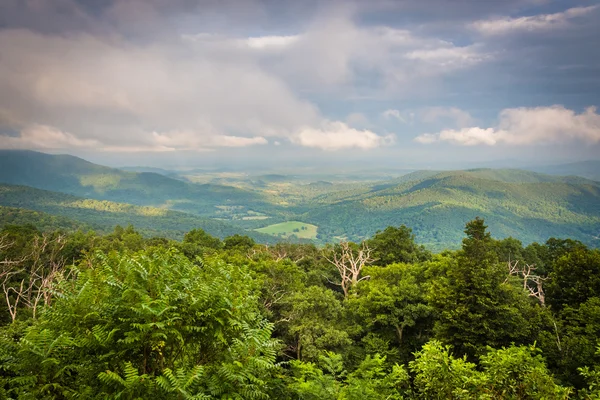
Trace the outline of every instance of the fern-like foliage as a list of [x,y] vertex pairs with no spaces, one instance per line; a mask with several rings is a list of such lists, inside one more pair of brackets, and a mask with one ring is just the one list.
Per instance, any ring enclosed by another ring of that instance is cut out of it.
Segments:
[[63,282],[58,290],[62,294],[34,323],[17,345],[20,356],[14,363],[13,374],[7,385],[11,394],[31,393],[34,398],[154,398],[159,399],[248,398],[266,398],[270,380],[277,368],[275,363],[276,343],[271,337],[273,326],[261,316],[255,291],[245,267],[230,265],[218,259],[203,262],[201,268],[173,249],[152,249],[137,253],[96,253],[76,267],[77,273],[73,281]]

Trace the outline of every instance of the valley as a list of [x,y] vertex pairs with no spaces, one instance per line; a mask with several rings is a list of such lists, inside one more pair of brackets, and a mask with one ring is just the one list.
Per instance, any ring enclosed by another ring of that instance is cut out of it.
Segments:
[[593,247],[600,247],[600,183],[583,177],[552,175],[517,169],[480,169],[449,171],[424,170],[420,171],[398,170],[396,176],[387,171],[378,176],[354,172],[345,174],[324,171],[284,174],[247,171],[180,171],[139,168],[127,171],[97,165],[73,156],[3,150],[0,159],[0,206],[21,208],[59,216],[88,227],[105,231],[115,224],[132,224],[147,234],[162,232],[178,238],[187,230],[199,227],[218,237],[238,233],[268,241],[312,241],[317,244],[343,240],[360,241],[389,226],[405,225],[413,229],[417,241],[433,251],[455,247],[460,240],[464,223],[478,216],[484,218],[499,237],[515,237],[524,243],[543,242],[552,236],[573,238]]

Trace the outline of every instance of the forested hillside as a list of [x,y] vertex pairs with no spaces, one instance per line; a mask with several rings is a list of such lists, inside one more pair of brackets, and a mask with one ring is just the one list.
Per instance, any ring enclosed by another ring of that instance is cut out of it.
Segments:
[[[3,211],[0,215],[0,226],[17,222],[31,223],[38,225],[40,220],[54,228],[83,227],[88,227],[100,232],[106,233],[112,231],[113,227],[120,224],[124,225],[133,224],[146,236],[153,236],[160,235],[168,238],[181,239],[186,232],[195,228],[201,228],[213,235],[221,238],[236,234],[246,234],[264,242],[274,241],[273,237],[252,231],[248,231],[221,221],[200,217],[190,214],[152,207],[137,206],[130,204],[81,198],[75,196],[23,186],[5,185],[0,184],[0,205],[4,211],[6,207],[24,209],[18,216],[14,216],[14,211],[10,212]],[[32,214],[31,210],[42,212],[41,215]]]
[[[514,236],[525,243],[542,242],[551,237],[566,237],[578,240],[592,247],[600,247],[600,183],[583,177],[549,175],[517,169],[478,169],[459,171],[416,171],[383,181],[358,180],[322,174],[300,175],[230,173],[198,171],[181,171],[177,179],[154,173],[124,171],[96,165],[72,156],[16,151],[0,151],[0,182],[15,183],[74,195],[87,199],[88,207],[57,206],[47,201],[48,193],[38,200],[21,192],[17,199],[9,199],[8,191],[0,197],[0,205],[30,209],[70,218],[103,231],[120,222],[116,212],[125,212],[139,229],[151,234],[163,228],[172,237],[180,237],[184,231],[200,225],[212,234],[222,237],[235,232],[247,232],[266,241],[269,236],[260,236],[262,231],[272,233],[270,240],[306,238],[320,244],[344,240],[360,241],[391,225],[406,225],[411,227],[420,243],[432,250],[456,248],[461,238],[464,222],[479,216],[485,218],[498,237]],[[311,234],[294,231],[296,224],[311,226]],[[150,222],[148,213],[152,214],[155,221],[160,220],[159,229]],[[164,214],[168,210],[181,211],[186,214]],[[114,213],[97,213],[111,207]],[[119,206],[110,205],[105,201],[118,202]],[[133,206],[153,207],[148,209]],[[200,222],[198,215],[205,218]]]
[[267,205],[260,194],[228,186],[209,184],[192,184],[152,172],[130,172],[98,165],[70,155],[52,155],[30,151],[22,151],[0,150],[0,183],[31,186],[35,188],[70,194],[85,198],[135,204],[145,206],[162,207],[201,215],[216,216],[220,214],[230,215],[223,212],[219,213],[217,207],[237,207],[240,215],[246,210],[260,210],[267,206],[273,209],[272,205]]
[[316,400],[413,399],[595,399],[600,397],[600,251],[573,240],[550,239],[546,243],[523,246],[517,239],[494,240],[480,218],[467,222],[460,250],[433,254],[416,243],[409,227],[390,227],[361,243],[342,242],[319,248],[309,244],[258,245],[248,236],[231,236],[222,241],[197,228],[187,233],[181,242],[159,237],[146,239],[133,228],[116,227],[111,234],[41,232],[33,226],[10,225],[0,231],[0,275],[4,295],[0,301],[0,397],[14,399],[312,399]]
[[441,172],[432,175],[420,173],[407,175],[396,182],[375,187],[370,192],[354,194],[344,198],[337,198],[328,206],[312,208],[303,216],[305,220],[320,227],[320,234],[326,237],[344,237],[355,240],[372,235],[383,226],[405,224],[413,228],[419,241],[433,248],[441,249],[457,242],[461,234],[460,227],[463,221],[482,215],[500,237],[514,236],[525,242],[544,241],[552,236],[573,237],[595,247],[600,245],[600,183],[576,177],[557,177],[516,170],[473,170]]

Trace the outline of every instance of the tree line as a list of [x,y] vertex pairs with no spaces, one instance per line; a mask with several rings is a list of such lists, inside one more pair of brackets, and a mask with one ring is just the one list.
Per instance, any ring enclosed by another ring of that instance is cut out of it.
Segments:
[[181,242],[161,237],[144,238],[134,227],[116,227],[110,235],[99,235],[93,232],[42,232],[32,225],[11,225],[0,230],[0,398],[15,399],[362,399],[600,399],[600,252],[572,239],[554,239],[525,246],[515,239],[494,240],[481,218],[467,222],[461,248],[433,254],[418,244],[407,226],[389,227],[360,243],[344,242],[322,246],[295,243],[259,244],[247,236],[235,235],[219,240],[200,229],[189,231]]

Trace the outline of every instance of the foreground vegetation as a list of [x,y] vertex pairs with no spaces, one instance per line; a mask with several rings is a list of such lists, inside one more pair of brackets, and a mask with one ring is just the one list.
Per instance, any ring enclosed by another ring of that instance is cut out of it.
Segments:
[[493,240],[480,218],[467,223],[461,250],[432,254],[415,243],[411,230],[403,226],[389,228],[360,243],[344,242],[319,248],[309,244],[258,245],[248,236],[233,235],[222,241],[198,229],[188,232],[181,242],[159,237],[145,238],[132,227],[117,227],[112,234],[41,232],[33,225],[9,225],[0,232],[0,281],[3,291],[0,336],[0,398],[29,399],[95,398],[100,399],[252,399],[533,399],[600,398],[600,252],[573,240],[552,239],[524,247],[516,239]]

